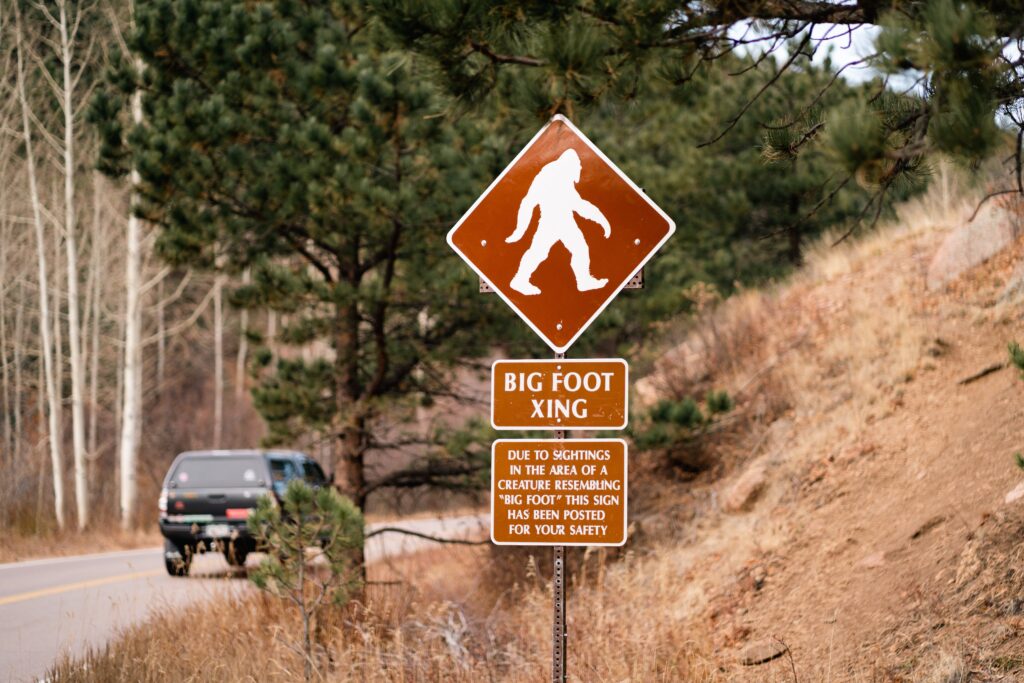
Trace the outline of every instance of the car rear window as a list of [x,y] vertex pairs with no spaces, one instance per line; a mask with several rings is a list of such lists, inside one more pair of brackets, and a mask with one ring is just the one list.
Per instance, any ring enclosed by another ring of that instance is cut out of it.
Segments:
[[210,457],[192,457],[181,460],[175,469],[170,480],[177,488],[241,488],[258,486],[264,477],[262,459],[254,456],[212,456]]

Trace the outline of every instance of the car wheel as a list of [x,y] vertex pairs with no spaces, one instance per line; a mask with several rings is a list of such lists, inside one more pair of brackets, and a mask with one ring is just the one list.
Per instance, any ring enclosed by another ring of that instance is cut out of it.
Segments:
[[191,562],[192,554],[188,548],[182,548],[168,540],[165,540],[164,549],[164,554],[165,568],[168,574],[173,577],[183,577],[188,576]]

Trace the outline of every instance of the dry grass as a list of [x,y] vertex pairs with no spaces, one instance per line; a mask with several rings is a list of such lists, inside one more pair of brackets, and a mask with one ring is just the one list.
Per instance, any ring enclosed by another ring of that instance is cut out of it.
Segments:
[[[424,553],[376,568],[362,602],[329,612],[319,626],[324,647],[318,660],[318,679],[336,681],[399,682],[437,681],[526,683],[545,679],[549,674],[551,608],[549,586],[532,571],[526,584],[499,586],[478,571],[491,551],[481,548],[463,548]],[[273,597],[255,593],[239,597],[227,597],[129,629],[119,640],[76,661],[61,661],[49,675],[51,681],[284,681],[302,678],[302,661],[289,644],[299,629],[299,618]],[[632,557],[607,567],[596,552],[574,576],[570,596],[570,681],[712,682],[720,680],[706,654],[707,639],[684,626],[686,612],[681,602],[663,600],[664,595],[680,596],[686,589],[684,576],[648,559],[642,567]],[[416,585],[396,579],[416,575]],[[644,606],[644,618],[638,623],[637,606]]]
[[76,555],[128,549],[153,547],[161,545],[162,540],[155,528],[148,530],[137,530],[126,532],[116,529],[106,531],[90,530],[83,532],[66,531],[61,533],[56,532],[35,536],[25,536],[14,534],[0,534],[0,563],[21,561],[38,558]]

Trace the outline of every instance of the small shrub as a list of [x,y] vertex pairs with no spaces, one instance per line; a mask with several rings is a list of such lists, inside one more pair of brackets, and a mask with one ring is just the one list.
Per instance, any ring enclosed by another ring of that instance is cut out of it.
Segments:
[[1008,349],[1011,363],[1021,372],[1022,379],[1024,379],[1024,349],[1015,341],[1013,341],[1008,344]]
[[629,430],[629,434],[638,448],[643,449],[663,448],[698,434],[712,424],[716,416],[730,411],[733,407],[733,401],[727,392],[711,390],[706,394],[704,411],[690,396],[679,400],[661,399],[636,421],[638,426]]
[[727,392],[711,390],[707,393],[706,400],[707,410],[712,414],[720,414],[729,412],[734,406],[732,399]]
[[[361,513],[355,505],[332,488],[326,487],[314,490],[301,480],[292,480],[286,489],[281,505],[269,495],[262,498],[250,519],[260,550],[268,556],[252,573],[250,578],[257,587],[292,603],[299,612],[303,628],[301,645],[293,648],[303,656],[305,679],[311,681],[316,667],[315,648],[319,645],[317,635],[318,615],[326,605],[343,605],[360,585],[360,569],[354,561],[354,551],[362,547],[364,521]],[[317,557],[309,558],[309,549],[318,549]]]
[[[1021,378],[1024,379],[1024,349],[1015,341],[1011,341],[1008,346],[1010,361],[1021,373]],[[1019,468],[1024,469],[1024,455],[1020,452],[1016,452],[1014,455],[1015,462]]]

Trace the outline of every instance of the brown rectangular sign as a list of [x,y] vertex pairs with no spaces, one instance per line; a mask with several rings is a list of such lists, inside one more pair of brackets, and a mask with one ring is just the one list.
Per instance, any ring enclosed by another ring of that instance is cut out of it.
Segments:
[[491,422],[495,429],[622,429],[627,425],[628,405],[628,364],[621,359],[497,360],[492,367]]
[[622,439],[578,439],[556,440],[502,439],[494,442],[492,449],[491,488],[491,539],[497,545],[584,545],[617,546],[625,543],[627,516],[627,447]]

